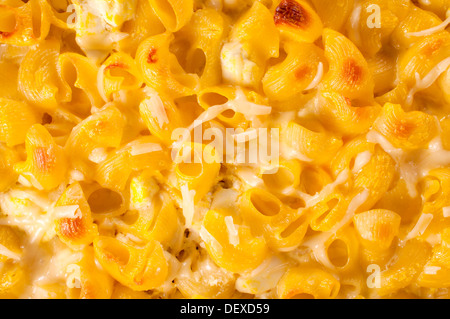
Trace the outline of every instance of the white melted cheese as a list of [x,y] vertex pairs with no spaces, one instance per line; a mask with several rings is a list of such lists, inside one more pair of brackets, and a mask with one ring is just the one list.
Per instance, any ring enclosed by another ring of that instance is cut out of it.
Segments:
[[320,263],[326,267],[330,269],[335,269],[335,267],[329,259],[327,251],[325,244],[333,235],[343,227],[351,223],[352,219],[354,215],[361,205],[365,203],[370,193],[366,188],[362,193],[357,194],[351,201],[349,204],[345,215],[340,222],[335,225],[331,230],[327,232],[323,232],[308,239],[300,245],[309,248],[313,255],[316,260]]
[[239,245],[239,234],[235,224],[234,225],[233,217],[231,216],[226,216],[225,219],[229,241],[231,245],[235,246]]
[[315,77],[305,90],[305,91],[314,89],[315,88],[318,86],[322,79],[324,74],[324,66],[322,62],[321,61],[318,65],[318,69]]
[[239,41],[232,41],[224,44],[221,53],[221,58],[222,74],[225,81],[232,84],[237,85],[248,86],[252,85],[255,81],[255,76],[254,76],[257,72],[258,68],[257,64],[250,60],[247,52]]
[[202,225],[200,230],[199,234],[202,240],[213,248],[217,253],[221,255],[223,251],[223,247],[222,246],[217,239],[208,232],[206,228]]
[[6,247],[0,244],[0,255],[4,256],[10,259],[16,260],[20,260],[22,255],[18,253],[12,251]]
[[441,74],[445,72],[450,66],[450,57],[443,60],[439,63],[422,79],[420,78],[420,74],[416,73],[415,75],[416,81],[415,86],[411,88],[406,99],[407,105],[412,105],[414,97],[414,95],[418,92],[428,88],[439,78]]
[[254,121],[257,116],[268,115],[272,112],[272,108],[270,106],[260,105],[248,101],[244,92],[240,89],[238,89],[234,100],[230,100],[223,104],[211,106],[196,118],[191,124],[191,125],[184,130],[184,134],[176,141],[171,146],[173,150],[172,154],[179,154],[179,151],[184,143],[190,138],[190,133],[195,129],[205,123],[214,119],[222,113],[228,110],[232,110],[235,112],[243,114],[247,120]]
[[160,128],[163,128],[164,125],[169,123],[169,121],[164,104],[162,100],[158,94],[154,94],[149,98],[143,101],[142,103],[146,103],[145,104],[149,109],[152,115],[157,121]]
[[443,22],[436,26],[428,29],[414,32],[410,32],[405,35],[411,37],[416,37],[429,36],[438,32],[445,30],[450,23],[450,16],[448,16],[446,20],[443,21]]
[[360,172],[363,167],[369,163],[372,157],[372,153],[369,151],[365,151],[361,153],[360,153],[356,156],[354,165],[352,169],[352,172],[355,173],[355,174]]
[[183,184],[180,188],[181,189],[182,199],[182,206],[183,214],[185,218],[185,226],[189,228],[190,227],[192,226],[193,221],[195,212],[195,208],[194,199],[196,192],[195,190],[190,190],[187,184]]
[[160,144],[156,143],[146,143],[142,144],[132,145],[130,153],[133,156],[135,156],[152,153],[155,152],[162,151],[162,148]]
[[409,195],[413,198],[417,196],[417,184],[420,179],[428,175],[429,171],[436,168],[450,164],[450,151],[444,150],[439,136],[429,143],[429,147],[426,149],[414,151],[406,151],[402,149],[396,148],[381,134],[375,130],[371,130],[366,136],[367,140],[372,143],[379,144],[384,151],[389,154],[394,161],[395,161],[401,177],[405,181]]
[[433,214],[421,214],[417,222],[413,228],[407,235],[405,238],[406,241],[417,237],[422,235],[424,233],[431,222],[433,218]]
[[278,282],[287,269],[288,264],[276,256],[272,256],[264,260],[263,263],[249,273],[241,276],[236,280],[235,286],[238,291],[245,293],[259,295],[263,294],[263,293],[275,288]]
[[441,267],[437,266],[425,266],[423,270],[423,273],[429,275],[436,275],[439,270],[441,270]]

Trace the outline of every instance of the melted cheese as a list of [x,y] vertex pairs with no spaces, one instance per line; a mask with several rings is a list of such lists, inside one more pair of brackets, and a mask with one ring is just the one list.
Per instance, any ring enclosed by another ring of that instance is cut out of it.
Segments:
[[88,157],[89,160],[97,164],[102,162],[107,158],[108,154],[106,149],[102,147],[98,148],[96,148],[92,150]]
[[10,259],[16,260],[20,260],[21,258],[21,254],[13,252],[6,247],[0,244],[0,255],[4,256]]
[[404,240],[407,240],[415,238],[423,234],[424,233],[431,222],[433,218],[433,214],[422,214],[413,228],[407,235]]
[[420,74],[416,73],[415,75],[416,79],[416,83],[414,87],[410,89],[410,90],[406,99],[406,103],[409,105],[412,105],[414,97],[414,95],[418,92],[428,88],[438,79],[440,75],[446,71],[450,66],[450,57],[445,59],[439,63],[422,79],[420,78]]
[[367,151],[360,153],[356,156],[354,165],[352,169],[352,172],[356,174],[356,173],[360,172],[363,167],[369,163],[372,157],[372,153],[370,151]]
[[271,290],[275,287],[282,276],[285,272],[289,264],[276,256],[272,256],[267,259],[260,265],[249,273],[241,276],[236,280],[236,289],[241,292],[244,293],[260,295],[267,291]]
[[160,128],[162,128],[165,124],[169,123],[169,120],[163,102],[158,94],[154,95],[148,99],[144,100],[143,104],[144,103],[148,106],[153,117],[155,117],[157,121]]
[[425,30],[414,32],[410,32],[406,34],[406,36],[415,37],[429,36],[435,33],[445,30],[450,23],[450,16],[440,24],[436,26]]
[[226,216],[225,219],[229,241],[231,245],[235,246],[239,245],[239,234],[234,223],[233,218],[232,216]]
[[223,250],[223,249],[222,245],[218,242],[216,238],[209,233],[203,225],[202,225],[199,233],[202,240],[206,243],[213,247],[213,249],[217,251],[220,255]]
[[54,208],[54,214],[56,219],[67,218],[75,219],[76,218],[80,218],[81,216],[81,211],[79,205],[71,205],[67,206],[59,206]]
[[224,45],[221,52],[221,58],[222,72],[224,80],[230,83],[238,85],[247,86],[252,85],[255,81],[255,75],[257,72],[258,68],[257,64],[250,60],[247,52],[239,41],[232,41],[234,42],[229,42]]
[[441,267],[437,266],[425,266],[423,270],[424,275],[425,274],[432,275],[436,275],[439,270],[441,270]]
[[136,156],[144,154],[146,154],[154,152],[162,151],[162,148],[160,144],[156,143],[145,143],[143,144],[133,145],[131,149],[130,153],[132,156]]
[[417,184],[420,178],[425,177],[429,171],[437,167],[444,166],[450,164],[450,151],[444,150],[441,141],[439,137],[429,143],[428,149],[419,150],[414,152],[409,152],[402,149],[396,148],[382,135],[376,131],[372,130],[366,136],[368,141],[372,143],[379,144],[384,151],[389,154],[394,161],[395,161],[401,177],[405,181],[409,195],[413,198],[417,196]]
[[318,65],[318,69],[315,77],[312,81],[306,89],[305,87],[305,91],[307,90],[311,90],[317,87],[321,81],[323,77],[324,73],[324,66],[322,62],[321,61]]
[[192,226],[193,218],[194,218],[195,208],[194,199],[196,192],[195,190],[189,190],[188,186],[186,184],[182,184],[180,188],[181,189],[183,214],[185,218],[185,226],[189,228],[190,227]]

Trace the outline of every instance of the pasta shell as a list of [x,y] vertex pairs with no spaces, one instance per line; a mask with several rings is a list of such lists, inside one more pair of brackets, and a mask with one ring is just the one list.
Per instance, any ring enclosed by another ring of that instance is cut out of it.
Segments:
[[53,138],[45,128],[39,124],[35,124],[28,130],[26,140],[26,148],[27,158],[25,162],[17,163],[14,167],[15,172],[24,176],[36,188],[42,190],[50,190],[55,188],[61,184],[64,180],[67,169],[66,155],[64,154],[63,149],[54,142]]
[[402,109],[400,105],[388,103],[385,104],[379,117],[374,124],[374,128],[389,140],[395,147],[409,150],[414,149],[423,148],[427,146],[431,139],[435,137],[437,133],[437,129],[435,119],[434,117],[423,112],[415,111],[405,113]]
[[167,277],[168,273],[168,264],[161,246],[158,242],[154,241],[149,242],[144,248],[138,248],[121,242],[115,238],[103,236],[99,236],[94,239],[94,246],[95,256],[102,266],[111,276],[124,285],[129,287],[137,291],[143,291],[153,289],[161,285]]
[[[237,225],[233,226],[237,229],[238,243],[230,244],[229,231],[224,216],[217,211],[211,210],[205,215],[203,222],[203,232],[201,232],[202,238],[205,242],[208,252],[214,261],[221,267],[234,273],[241,273],[256,268],[267,256],[268,250],[263,239],[258,237],[253,237],[248,227]],[[209,234],[207,237],[204,233]]]
[[19,71],[19,88],[29,102],[45,110],[51,110],[57,108],[59,102],[70,102],[70,92],[67,87],[63,83],[57,67],[59,52],[59,48],[56,43],[48,42],[50,43],[41,44],[30,49],[21,64]]
[[38,114],[33,108],[26,103],[2,98],[0,98],[0,108],[1,112],[0,119],[0,142],[6,143],[7,146],[10,147],[24,143],[28,129],[34,124],[39,122]]
[[363,56],[356,46],[347,38],[343,35],[331,29],[325,29],[323,33],[323,41],[325,49],[325,55],[329,63],[329,70],[322,82],[321,86],[326,90],[333,90],[351,99],[358,99],[368,101],[372,98],[374,85],[372,76],[367,63]]
[[[55,206],[56,211],[61,210],[69,206],[73,206],[76,210],[74,216],[69,217],[57,218],[56,223],[56,231],[61,241],[74,249],[78,249],[83,248],[87,245],[91,244],[94,238],[98,233],[97,225],[93,223],[93,220],[91,215],[91,211],[82,189],[79,183],[74,183],[67,188],[58,200]],[[78,212],[80,216],[77,216]]]
[[332,299],[336,297],[340,289],[340,282],[330,274],[318,268],[308,267],[296,267],[294,268],[290,268],[283,276],[278,283],[276,292],[278,297],[284,299]]

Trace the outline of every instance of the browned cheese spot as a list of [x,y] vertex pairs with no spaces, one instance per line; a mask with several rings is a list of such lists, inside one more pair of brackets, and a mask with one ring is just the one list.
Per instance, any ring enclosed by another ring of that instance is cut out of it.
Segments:
[[274,21],[276,25],[286,24],[293,27],[305,29],[311,24],[312,20],[310,15],[303,6],[294,0],[283,0],[276,9],[274,17]]

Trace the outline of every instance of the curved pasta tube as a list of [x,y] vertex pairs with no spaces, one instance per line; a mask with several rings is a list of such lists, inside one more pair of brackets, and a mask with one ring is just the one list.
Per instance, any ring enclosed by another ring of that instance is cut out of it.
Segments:
[[16,263],[6,262],[0,271],[0,298],[5,299],[15,299],[19,298],[21,294],[24,290],[29,279],[26,270],[20,263]]
[[2,178],[0,181],[0,192],[7,191],[17,180],[18,176],[13,169],[15,164],[20,161],[19,155],[16,151],[5,146],[4,144],[0,143],[0,175]]
[[2,98],[0,96],[0,142],[5,143],[9,148],[24,143],[28,129],[34,124],[39,123],[38,113],[29,105],[23,102]]
[[330,262],[330,266],[334,266],[333,270],[343,276],[350,275],[356,272],[360,266],[360,245],[354,227],[348,226],[340,229],[334,234],[324,243],[324,247],[326,255],[326,259]]
[[366,60],[358,49],[348,38],[336,31],[326,28],[323,33],[323,40],[325,52],[325,56],[329,63],[329,71],[324,77],[321,86],[324,90],[331,91],[335,91],[350,99],[356,99],[368,101],[372,99],[374,86],[373,79]]
[[415,6],[411,6],[406,17],[400,21],[398,25],[393,32],[391,37],[391,41],[396,48],[408,48],[416,42],[423,39],[427,35],[419,36],[414,36],[414,33],[434,27],[443,22],[432,13]]
[[315,11],[306,1],[300,0],[283,0],[277,1],[279,5],[275,8],[274,17],[274,21],[282,36],[294,41],[302,41],[312,43],[320,37],[323,27],[322,21]]
[[326,195],[315,205],[309,209],[311,215],[310,226],[312,230],[319,231],[328,231],[338,224],[342,219],[346,215],[349,203],[349,199],[343,194],[340,192],[336,191]]
[[388,191],[394,179],[396,171],[395,163],[392,158],[377,145],[376,145],[371,157],[367,164],[361,168],[354,178],[352,192],[360,193],[366,190],[369,192],[366,201],[360,206],[360,210],[368,210]]
[[330,130],[345,136],[361,134],[368,131],[377,117],[382,108],[377,105],[360,107],[352,106],[351,100],[336,92],[321,92],[322,102],[318,107],[317,113],[322,124]]
[[222,299],[231,298],[235,290],[235,279],[234,274],[216,265],[208,253],[204,253],[202,254],[189,245],[187,250],[183,250],[183,255],[189,256],[181,259],[181,267],[178,275],[175,279],[176,286],[180,291],[183,297],[188,298],[199,298]]
[[222,43],[224,40],[227,29],[226,22],[222,14],[211,8],[206,8],[195,11],[189,23],[176,35],[184,41],[188,41],[190,45],[187,51],[180,52],[178,56],[183,56],[185,68],[188,72],[197,74],[200,78],[200,84],[202,88],[218,85],[222,81],[221,73],[220,54]]
[[[418,41],[409,48],[406,51],[400,58],[398,62],[398,77],[400,83],[405,83],[409,89],[424,83],[418,83],[418,79],[423,79],[440,63],[445,60],[447,60],[450,54],[450,34],[444,31],[433,34]],[[425,83],[425,86],[430,84]]]
[[250,9],[237,21],[232,30],[229,38],[229,42],[224,45],[221,52],[222,68],[222,73],[225,83],[229,83],[246,87],[256,88],[260,88],[260,82],[264,74],[266,65],[268,60],[279,55],[279,34],[276,28],[269,10],[260,1],[255,1]]
[[309,128],[292,121],[281,129],[281,142],[290,149],[300,156],[306,157],[312,160],[316,161],[316,163],[321,164],[328,162],[337,152],[339,148],[343,145],[342,139],[324,130],[321,126]]
[[[314,7],[322,22],[325,27],[333,29],[339,32],[341,32],[344,25],[351,13],[354,5],[354,0],[344,0],[340,1],[330,0],[312,0]],[[340,14],[336,14],[339,10]]]
[[202,227],[200,234],[205,242],[207,251],[216,264],[225,269],[234,273],[241,273],[252,270],[262,263],[267,256],[268,250],[263,238],[259,237],[253,237],[248,227],[239,224],[235,225],[231,217],[231,228],[227,223],[226,216],[215,210],[209,210],[204,217]]
[[325,69],[325,58],[322,50],[313,44],[300,42],[288,42],[285,44],[286,58],[282,62],[273,66],[269,67],[262,80],[263,88],[264,92],[269,99],[273,101],[287,101],[296,98],[309,89],[314,89],[311,84],[318,86],[317,80],[321,80],[320,75],[324,73]]
[[122,52],[115,52],[103,63],[99,70],[98,81],[99,81],[100,93],[106,102],[113,99],[113,94],[118,92],[121,90],[132,90],[140,88],[142,86],[143,82],[141,75],[133,58],[127,54]]
[[419,215],[422,208],[422,200],[421,196],[412,197],[409,192],[405,181],[401,179],[397,181],[396,185],[386,192],[380,199],[373,208],[376,209],[381,209],[393,211],[401,217],[402,224],[407,224],[412,222],[414,217]]
[[334,176],[338,176],[338,175],[346,170],[353,173],[357,173],[369,162],[375,151],[375,145],[369,142],[363,137],[358,137],[346,143],[339,151],[336,155],[331,162],[331,170]]
[[278,166],[277,173],[263,174],[261,178],[262,178],[267,188],[279,194],[289,193],[300,185],[303,166],[301,162],[295,159],[289,160],[281,160]]
[[140,102],[139,109],[140,114],[151,134],[157,137],[166,145],[170,145],[176,141],[173,138],[174,130],[185,126],[179,110],[171,98],[164,95],[156,93]]
[[[389,43],[391,33],[392,33],[398,24],[399,19],[395,13],[397,11],[394,7],[396,1],[389,2],[382,0],[377,0],[375,1],[363,1],[359,4],[355,4],[355,10],[348,22],[348,29],[350,29],[348,33],[350,41],[351,39],[366,56],[374,56],[381,48]],[[356,10],[358,14],[359,19],[356,24],[353,18]],[[375,14],[377,17],[373,18]]]
[[114,286],[114,279],[97,265],[94,254],[94,250],[92,246],[87,246],[82,252],[83,256],[78,263],[69,265],[73,267],[68,269],[75,272],[73,273],[77,275],[75,271],[79,268],[79,278],[75,277],[74,279],[79,280],[79,288],[69,289],[68,294],[71,299],[108,299],[112,297]]
[[180,97],[194,94],[199,89],[199,79],[197,74],[186,73],[179,63],[175,55],[169,51],[169,47],[174,37],[172,33],[165,33],[150,37],[140,43],[136,53],[136,63],[143,76],[145,83],[150,87],[159,92],[163,92],[175,97]]
[[36,105],[45,110],[49,110],[56,109],[59,103],[64,102],[69,102],[71,97],[69,88],[65,85],[57,68],[59,53],[59,48],[57,44],[50,42],[46,42],[31,48],[22,61],[19,71],[19,89],[30,103]]
[[23,253],[22,244],[22,238],[20,232],[14,228],[10,226],[4,225],[0,225],[0,244],[3,249],[0,252],[0,262],[4,263],[8,261],[8,260],[13,261],[17,261],[21,259]]
[[444,228],[441,233],[442,240],[441,244],[435,245],[432,250],[432,254],[429,260],[425,265],[422,271],[418,277],[417,281],[420,286],[431,288],[438,288],[450,285],[449,267],[450,269],[450,252],[449,245],[450,233],[449,228]]
[[385,296],[393,293],[407,286],[417,277],[430,256],[432,251],[430,244],[420,240],[413,239],[408,241],[407,241],[403,247],[399,249],[397,258],[394,264],[390,265],[387,269],[381,272],[380,288],[376,290],[380,296]]
[[367,265],[372,264],[383,265],[387,262],[391,252],[390,249],[393,240],[399,233],[399,229],[401,220],[401,216],[392,211],[380,209],[376,209],[357,214],[353,218],[353,224],[363,247],[363,254]]
[[115,106],[108,105],[98,112],[91,115],[74,127],[70,134],[65,146],[65,151],[69,154],[74,154],[76,158],[83,160],[93,159],[91,155],[96,150],[105,150],[109,148],[115,148],[119,147],[123,136],[123,130],[125,126],[125,120],[122,114]]
[[163,247],[156,241],[151,241],[142,248],[138,248],[121,242],[117,239],[111,237],[99,236],[94,239],[94,246],[95,256],[102,266],[111,276],[122,284],[136,291],[143,291],[153,289],[159,286],[166,280],[168,273],[168,262],[164,254]]
[[195,191],[194,199],[194,203],[196,203],[204,197],[215,183],[218,176],[221,165],[221,161],[217,156],[217,152],[210,146],[204,144],[192,143],[185,143],[181,150],[182,154],[175,162],[175,173],[179,187],[186,187],[190,190]]
[[302,241],[307,231],[310,220],[309,212],[305,210],[293,209],[283,204],[276,196],[265,190],[257,188],[252,188],[244,193],[240,200],[240,207],[243,220],[249,225],[253,233],[259,236],[264,236],[268,245],[273,249],[281,251],[289,251],[295,249]]
[[[237,97],[237,89],[231,86],[212,86],[214,87],[209,87],[200,91],[197,97],[199,105],[206,111],[211,107],[225,104],[236,99]],[[230,126],[235,128],[240,127],[244,129],[248,128],[248,121],[242,113],[234,112],[233,110],[229,110],[217,115],[217,119],[223,123]],[[249,92],[244,91],[244,93],[247,93],[247,98],[251,99]]]
[[23,176],[36,188],[42,190],[50,190],[55,188],[61,184],[64,180],[67,169],[67,160],[62,147],[57,145],[48,131],[41,124],[35,124],[28,130],[25,143],[26,147],[27,158],[25,162],[20,162],[14,165],[14,171]]
[[96,65],[91,62],[88,58],[77,53],[67,52],[60,55],[58,59],[58,67],[61,73],[61,77],[71,95],[70,102],[68,102],[75,114],[84,115],[89,114],[91,107],[95,107],[100,108],[104,103],[98,91],[98,85],[92,80],[97,77],[98,69]]
[[98,236],[98,227],[93,221],[89,205],[80,184],[76,182],[67,187],[56,203],[55,208],[56,213],[70,210],[68,214],[73,214],[73,216],[65,217],[61,217],[57,216],[56,223],[56,233],[61,241],[73,249],[79,250],[92,243],[95,237]]
[[171,32],[175,32],[181,29],[191,18],[194,11],[194,0],[183,0],[179,1],[171,0],[149,0],[152,7],[155,13],[159,18],[167,30]]
[[107,155],[106,159],[97,166],[94,174],[94,178],[98,183],[104,187],[119,191],[124,189],[132,172],[145,169],[149,169],[155,172],[167,169],[170,165],[170,157],[167,150],[163,149],[156,138],[152,136],[145,136],[134,141]]
[[[164,247],[169,246],[174,241],[175,235],[181,225],[174,203],[168,195],[164,193],[160,195],[157,194],[152,197],[151,206],[143,209],[139,209],[130,213],[133,222],[132,223],[125,221],[123,226],[119,224],[119,228],[122,228],[128,232],[133,233],[139,237],[149,241],[151,240],[155,240],[161,243]],[[123,217],[127,220],[127,215]],[[135,197],[140,195],[134,194]],[[142,193],[145,190],[141,190]]]
[[404,112],[400,105],[388,103],[383,106],[380,116],[375,121],[373,127],[389,140],[395,147],[410,150],[425,148],[428,144],[437,134],[437,127],[435,118],[432,116],[423,112],[419,111]]
[[142,41],[147,38],[164,32],[165,28],[164,26],[156,15],[149,0],[137,0],[134,19],[128,21],[122,26],[121,31],[129,34],[129,36],[118,42],[118,45],[121,50],[126,52],[132,56],[135,56],[137,48]]
[[340,288],[340,282],[330,274],[318,268],[303,266],[288,269],[288,270],[279,281],[276,289],[277,297],[284,299],[334,299],[338,295]]
[[18,89],[18,74],[19,66],[12,63],[6,62],[0,62],[0,96],[3,98],[15,100],[21,100],[20,95]]
[[394,50],[388,50],[379,52],[374,56],[367,59],[369,69],[373,76],[374,82],[374,90],[375,96],[380,96],[391,90],[395,87],[395,82],[397,74],[396,65],[398,56]]
[[2,5],[0,8],[0,43],[22,46],[28,46],[36,44],[45,39],[49,32],[53,16],[48,2],[44,0],[32,0],[18,7],[6,5]]

